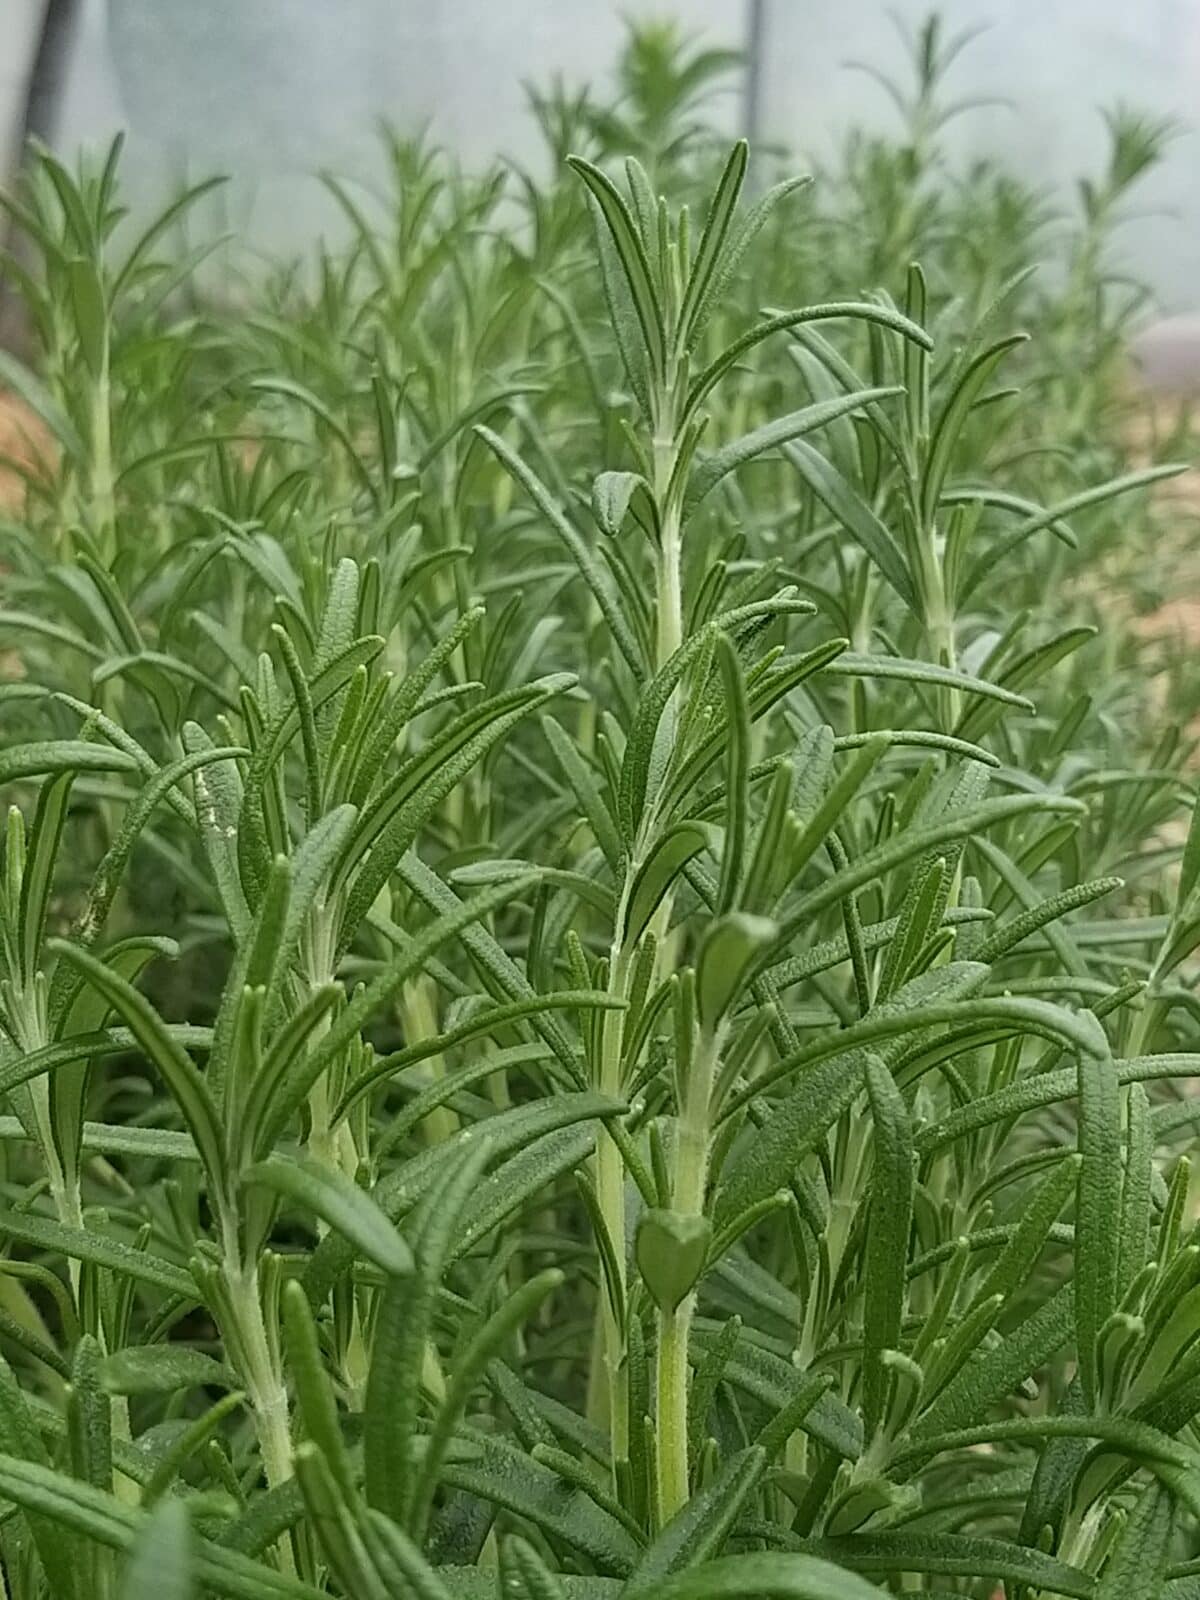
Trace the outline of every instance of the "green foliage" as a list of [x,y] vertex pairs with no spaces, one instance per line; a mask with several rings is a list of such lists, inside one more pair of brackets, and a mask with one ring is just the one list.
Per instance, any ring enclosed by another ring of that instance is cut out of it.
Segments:
[[929,22],[913,43],[915,91],[883,79],[905,123],[898,139],[857,137],[813,188],[715,146],[704,95],[729,64],[658,26],[631,33],[620,104],[533,93],[556,171],[544,184],[506,167],[468,178],[436,150],[387,139],[391,191],[377,204],[330,178],[350,240],[244,287],[236,310],[206,304],[192,277],[210,246],[171,248],[201,185],[132,239],[117,190],[118,153],[76,175],[41,150],[9,208],[38,263],[17,279],[40,344],[36,368],[0,368],[46,431],[0,539],[0,782],[10,803],[0,880],[0,1553],[6,1600],[304,1600],[774,1596],[850,1600],[895,1593],[1182,1597],[1194,1583],[1200,1498],[1200,1248],[1186,1151],[1199,1121],[1185,1086],[1200,1073],[1200,837],[1190,765],[1200,683],[1187,660],[1143,639],[1110,596],[1158,599],[1144,554],[1187,531],[1155,486],[1174,472],[1165,447],[1132,459],[1121,360],[1134,300],[1105,264],[1105,237],[1168,131],[1122,110],[1110,115],[1111,161],[1055,236],[1038,195],[992,163],[956,175],[941,156],[945,76],[963,43]]

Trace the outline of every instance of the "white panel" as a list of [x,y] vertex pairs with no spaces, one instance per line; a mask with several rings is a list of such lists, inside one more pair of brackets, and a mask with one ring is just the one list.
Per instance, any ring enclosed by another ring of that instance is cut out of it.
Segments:
[[[523,80],[548,81],[554,73],[610,89],[625,14],[673,16],[714,43],[737,46],[745,33],[746,0],[422,0],[87,0],[86,25],[76,53],[63,143],[104,136],[122,122],[131,126],[129,175],[138,191],[160,190],[171,173],[226,169],[240,175],[228,219],[269,247],[295,248],[332,216],[311,173],[324,165],[368,175],[373,161],[372,123],[384,114],[407,130],[427,123],[473,163],[499,149],[532,160],[538,150],[525,108]],[[1098,106],[1120,99],[1192,120],[1200,103],[1200,0],[955,0],[941,8],[956,27],[989,24],[954,71],[954,94],[1005,94],[1013,109],[977,112],[954,123],[950,142],[957,162],[981,152],[1002,153],[1018,174],[1063,188],[1099,163],[1102,146]],[[840,65],[850,55],[896,71],[901,60],[889,10],[915,23],[929,8],[923,0],[765,0],[768,22],[762,128],[795,148],[797,165],[825,158],[851,123],[888,126],[888,102],[867,80]],[[1128,260],[1155,283],[1169,309],[1200,306],[1200,172],[1194,133],[1180,141],[1143,195],[1149,215],[1126,231]],[[11,127],[38,0],[0,0],[4,31],[0,53],[0,126]],[[736,93],[720,109],[730,129],[741,115]]]

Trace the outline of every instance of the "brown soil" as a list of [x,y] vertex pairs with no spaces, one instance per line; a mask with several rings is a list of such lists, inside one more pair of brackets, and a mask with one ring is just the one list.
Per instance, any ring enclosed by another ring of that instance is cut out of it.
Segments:
[[[1152,613],[1131,619],[1134,630],[1143,638],[1175,638],[1188,647],[1200,643],[1200,492],[1200,469],[1194,466],[1190,470],[1157,486],[1152,494],[1155,505],[1167,512],[1171,519],[1166,539],[1154,552],[1156,567],[1170,570],[1175,588],[1182,590]],[[1166,395],[1149,399],[1130,437],[1136,465],[1149,458],[1152,441],[1168,436],[1175,429],[1182,397]]]
[[0,513],[11,513],[19,510],[24,502],[25,485],[21,475],[5,463],[15,461],[23,467],[37,470],[50,450],[50,437],[44,425],[15,395],[0,392]]

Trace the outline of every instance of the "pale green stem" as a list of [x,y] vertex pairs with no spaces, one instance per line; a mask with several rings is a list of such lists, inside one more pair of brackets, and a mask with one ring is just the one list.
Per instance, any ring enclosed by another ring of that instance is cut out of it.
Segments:
[[[690,1291],[673,1311],[660,1311],[657,1359],[657,1438],[658,1508],[665,1525],[687,1501],[689,1496],[688,1423],[688,1352],[690,1331],[697,1297]],[[695,1217],[704,1214],[710,1154],[710,1107],[719,1043],[718,1035],[705,1032],[698,1041],[677,1122],[671,1206],[678,1213]]]
[[107,561],[114,553],[115,517],[115,486],[112,455],[109,375],[106,362],[96,382],[92,406],[91,453],[89,487],[99,546]]
[[1132,1058],[1145,1054],[1163,1010],[1163,1004],[1159,991],[1160,981],[1157,961],[1149,975],[1142,997],[1142,1007],[1135,1015],[1126,1055]]
[[658,555],[657,572],[656,667],[660,670],[682,645],[681,532],[677,517],[669,512],[664,518]]
[[243,1267],[227,1258],[225,1268],[226,1284],[236,1326],[236,1346],[241,1357],[242,1373],[258,1439],[268,1488],[276,1488],[292,1476],[292,1458],[286,1385],[271,1347],[264,1320],[257,1266],[252,1262]]
[[[426,974],[419,974],[404,984],[401,1001],[401,1011],[405,1043],[410,1045],[437,1035],[439,1027],[435,1003],[435,990],[433,982]],[[441,1144],[459,1130],[460,1122],[455,1112],[446,1105],[435,1109],[424,1121],[425,1136],[430,1144]],[[424,1069],[432,1081],[446,1076],[445,1058],[439,1053],[424,1062]]]
[[[341,1093],[340,1070],[336,1065],[320,1077],[309,1092],[310,1124],[307,1149],[313,1158],[332,1170],[339,1170],[353,1178],[357,1174],[359,1158],[350,1121],[344,1117],[335,1128],[332,1123],[332,1109]],[[309,994],[334,979],[335,972],[334,944],[336,919],[331,909],[321,905],[314,910],[307,933],[305,977]],[[314,1030],[309,1043],[309,1050],[315,1050],[332,1026],[327,1013]]]
[[[599,1299],[608,1403],[613,1474],[629,1457],[628,1411],[628,1383],[623,1330],[607,1293],[602,1291]],[[597,1199],[604,1226],[612,1242],[620,1295],[623,1300],[626,1289],[625,1243],[626,1239],[625,1175],[621,1152],[606,1128],[599,1133],[595,1162]],[[623,1010],[606,1010],[602,1027],[599,1093],[618,1099],[622,1093],[621,1064],[624,1039]],[[627,904],[629,872],[618,909],[618,934],[613,946],[608,987],[609,996],[622,1001],[627,998],[630,969],[629,957],[619,941]]]
[[656,1373],[657,1399],[657,1483],[656,1508],[664,1527],[689,1499],[689,1476],[687,1406],[689,1372],[688,1343],[695,1302],[695,1294],[690,1294],[671,1312],[660,1311]]
[[[78,1171],[67,1174],[60,1159],[53,1132],[50,1081],[43,1074],[24,1087],[26,1102],[36,1128],[52,1202],[60,1224],[80,1229],[84,1226]],[[16,1042],[24,1054],[31,1054],[50,1043],[45,1008],[45,990],[40,972],[30,989],[13,989],[11,1004]],[[81,1281],[81,1261],[71,1256],[68,1267],[73,1293],[78,1297]]]

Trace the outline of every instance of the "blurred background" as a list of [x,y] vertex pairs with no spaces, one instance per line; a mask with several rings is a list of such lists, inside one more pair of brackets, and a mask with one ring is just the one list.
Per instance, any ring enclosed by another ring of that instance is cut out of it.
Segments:
[[[427,127],[471,165],[500,153],[534,161],[546,159],[529,112],[526,85],[592,83],[610,93],[629,18],[670,17],[712,47],[745,53],[715,114],[729,128],[787,148],[796,164],[819,166],[851,127],[888,129],[898,117],[886,88],[847,64],[853,59],[886,69],[898,59],[897,23],[915,30],[930,0],[671,0],[671,4],[562,0],[202,0],[51,0],[3,0],[0,31],[0,155],[10,171],[26,120],[64,151],[129,129],[125,180],[136,198],[160,200],[179,180],[227,170],[237,178],[222,194],[223,221],[245,243],[273,254],[301,247],[337,219],[315,175],[321,167],[368,178],[380,157],[373,127],[382,116],[404,133]],[[1126,266],[1150,286],[1162,315],[1200,310],[1200,160],[1188,121],[1200,100],[1200,3],[1195,0],[955,0],[944,9],[951,28],[985,30],[955,61],[948,91],[963,107],[944,132],[951,158],[965,169],[979,155],[1001,160],[1057,200],[1105,159],[1101,109],[1120,102],[1179,121],[1180,133],[1138,191],[1138,209],[1125,221],[1119,245]]]

